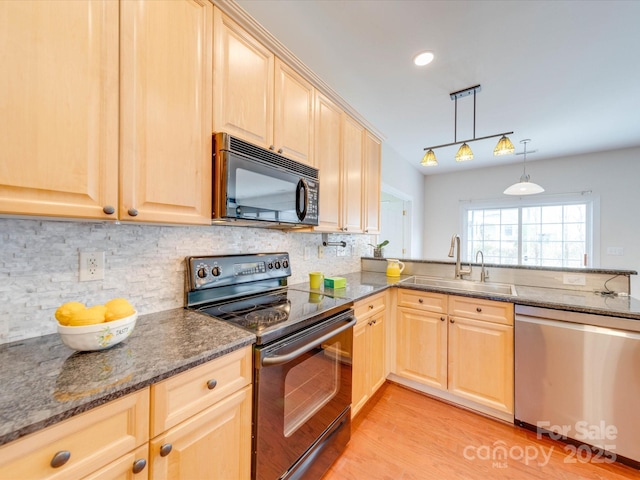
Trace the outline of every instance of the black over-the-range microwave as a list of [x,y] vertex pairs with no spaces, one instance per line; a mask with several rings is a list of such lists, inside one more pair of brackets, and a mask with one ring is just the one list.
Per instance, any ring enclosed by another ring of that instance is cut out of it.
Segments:
[[238,224],[298,226],[318,226],[318,206],[319,192],[318,169],[287,158],[273,151],[252,144],[226,133],[221,132],[213,134],[213,222],[234,221]]

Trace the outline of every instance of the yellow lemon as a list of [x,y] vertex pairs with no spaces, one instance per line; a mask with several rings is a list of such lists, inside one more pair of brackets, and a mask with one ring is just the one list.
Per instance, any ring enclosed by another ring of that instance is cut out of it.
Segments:
[[55,313],[55,317],[61,325],[69,325],[69,320],[72,314],[77,311],[83,310],[86,308],[85,305],[79,302],[66,302],[57,309]]
[[116,320],[124,318],[129,316],[134,313],[134,309],[130,303],[126,299],[122,298],[116,298],[106,303],[107,311],[105,314],[105,319],[107,322]]
[[82,326],[91,325],[104,322],[105,320],[106,307],[103,305],[96,305],[96,306],[73,312],[69,320],[69,326]]

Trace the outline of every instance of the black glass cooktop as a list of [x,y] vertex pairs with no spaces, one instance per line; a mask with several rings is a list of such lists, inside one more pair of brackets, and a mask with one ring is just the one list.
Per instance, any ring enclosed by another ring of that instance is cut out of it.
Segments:
[[348,309],[352,304],[352,299],[336,298],[318,293],[286,288],[265,293],[217,302],[198,307],[197,310],[222,320],[231,322],[254,333],[257,337],[257,345],[266,344],[314,324],[328,317]]

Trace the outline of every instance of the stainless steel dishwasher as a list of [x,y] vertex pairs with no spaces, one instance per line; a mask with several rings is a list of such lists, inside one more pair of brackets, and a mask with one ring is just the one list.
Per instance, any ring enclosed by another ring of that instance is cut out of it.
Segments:
[[569,461],[606,461],[619,460],[639,468],[640,460],[640,320],[628,319],[515,305],[515,423],[545,433],[554,438],[568,441],[565,447]]

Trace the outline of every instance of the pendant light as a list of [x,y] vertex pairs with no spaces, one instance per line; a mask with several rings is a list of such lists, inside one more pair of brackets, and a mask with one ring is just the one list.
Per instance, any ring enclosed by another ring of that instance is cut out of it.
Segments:
[[[526,172],[527,143],[531,141],[530,139],[526,139],[519,142],[524,144],[524,152],[516,154],[523,154],[523,173],[518,183],[516,183],[505,189],[503,193],[507,195],[527,195],[536,194],[544,192],[544,188],[537,184],[530,181],[530,176]],[[534,151],[530,153],[536,152]]]
[[[438,164],[435,154],[433,150],[438,148],[461,144],[454,159],[458,162],[472,160],[474,155],[468,143],[481,140],[497,137],[501,137],[494,150],[494,156],[513,154],[515,149],[512,143],[507,136],[513,134],[513,132],[505,132],[476,138],[475,134],[476,106],[476,93],[481,90],[481,84],[462,90],[450,93],[450,99],[455,101],[454,114],[454,142],[446,144],[439,145],[423,148],[426,152],[421,162],[422,166],[433,166]],[[474,101],[473,108],[473,138],[468,139],[461,141],[457,141],[457,99],[473,94]]]
[[425,154],[422,159],[421,164],[423,166],[437,166],[438,164],[435,154],[432,149],[429,149]]

